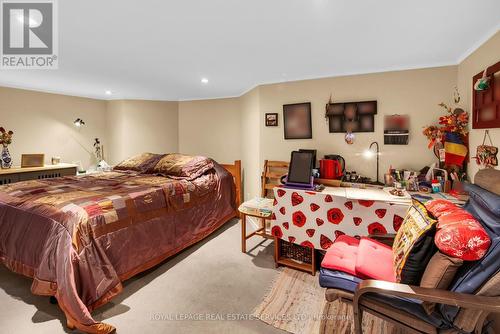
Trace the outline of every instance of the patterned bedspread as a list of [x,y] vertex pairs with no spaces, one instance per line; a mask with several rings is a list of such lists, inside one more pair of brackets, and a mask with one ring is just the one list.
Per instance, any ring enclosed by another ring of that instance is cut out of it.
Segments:
[[88,326],[98,324],[90,314],[91,310],[107,302],[122,290],[122,281],[157,264],[163,260],[208,235],[234,215],[233,201],[232,176],[217,164],[215,169],[192,181],[170,179],[163,176],[147,175],[130,172],[108,172],[79,177],[71,177],[21,182],[0,187],[0,261],[12,270],[33,278],[32,293],[44,295],[55,295],[66,316],[74,322]]

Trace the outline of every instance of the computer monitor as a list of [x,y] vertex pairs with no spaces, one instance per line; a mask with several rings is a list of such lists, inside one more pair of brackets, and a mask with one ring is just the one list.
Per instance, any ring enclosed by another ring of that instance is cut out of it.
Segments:
[[286,186],[301,187],[301,186],[309,188],[314,186],[312,180],[313,152],[307,152],[293,151],[291,154],[291,158],[290,162],[288,175],[287,177]]
[[317,150],[315,149],[299,149],[299,152],[309,152],[313,154],[312,164],[312,168],[315,169],[317,165],[317,158],[316,160],[317,154]]

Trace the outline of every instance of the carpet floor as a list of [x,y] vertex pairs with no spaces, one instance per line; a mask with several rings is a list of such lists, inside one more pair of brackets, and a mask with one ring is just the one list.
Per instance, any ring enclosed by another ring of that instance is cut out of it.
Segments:
[[[254,315],[263,321],[275,327],[294,334],[354,334],[353,310],[351,305],[337,301],[329,303],[324,298],[325,290],[319,286],[317,277],[313,277],[309,274],[288,268],[284,268],[274,282],[270,290],[260,305],[255,308]],[[370,334],[406,334],[407,332],[388,323],[383,320],[365,312],[363,318],[363,333]]]
[[[236,220],[232,220],[211,236],[160,265],[125,282],[123,292],[109,303],[93,313],[95,319],[107,322],[117,327],[117,333],[250,333],[286,333],[258,320],[248,320],[254,308],[261,303],[273,281],[279,273],[274,267],[272,242],[256,238],[248,239],[247,254],[241,253],[240,236],[240,227]],[[35,296],[30,293],[31,280],[8,271],[4,266],[0,264],[0,329],[0,333],[78,333],[64,328],[64,317],[57,305],[49,304],[49,297]]]

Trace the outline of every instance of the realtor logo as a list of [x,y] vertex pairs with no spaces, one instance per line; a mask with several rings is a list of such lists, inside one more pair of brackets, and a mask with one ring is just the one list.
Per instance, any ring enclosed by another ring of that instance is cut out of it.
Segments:
[[1,31],[1,58],[0,67],[3,69],[58,69],[57,31],[56,0],[32,0],[28,2],[17,0],[0,0]]

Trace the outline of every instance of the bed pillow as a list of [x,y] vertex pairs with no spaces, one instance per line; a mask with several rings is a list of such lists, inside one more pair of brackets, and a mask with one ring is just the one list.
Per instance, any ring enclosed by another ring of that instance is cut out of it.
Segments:
[[[463,265],[463,260],[446,255],[438,251],[433,256],[429,262],[422,277],[420,287],[436,289],[447,290],[451,284],[458,270]],[[423,302],[422,306],[427,313],[430,314],[434,311],[436,303]]]
[[117,170],[121,170],[128,171],[126,170],[141,172],[147,172],[153,168],[157,163],[164,155],[160,154],[148,153],[144,153],[137,155],[124,160],[117,165],[112,169]]
[[177,154],[169,154],[161,158],[157,163],[152,170],[152,172],[164,175],[176,179],[194,180],[208,171],[214,168],[214,164],[212,160],[206,157],[200,156],[191,156],[175,153]]
[[424,271],[428,263],[436,250],[434,242],[435,227],[437,223],[436,219],[431,218],[424,205],[414,199],[412,205],[408,210],[403,223],[397,233],[393,245],[393,255],[394,259],[393,263],[397,281],[404,284],[419,285]]

